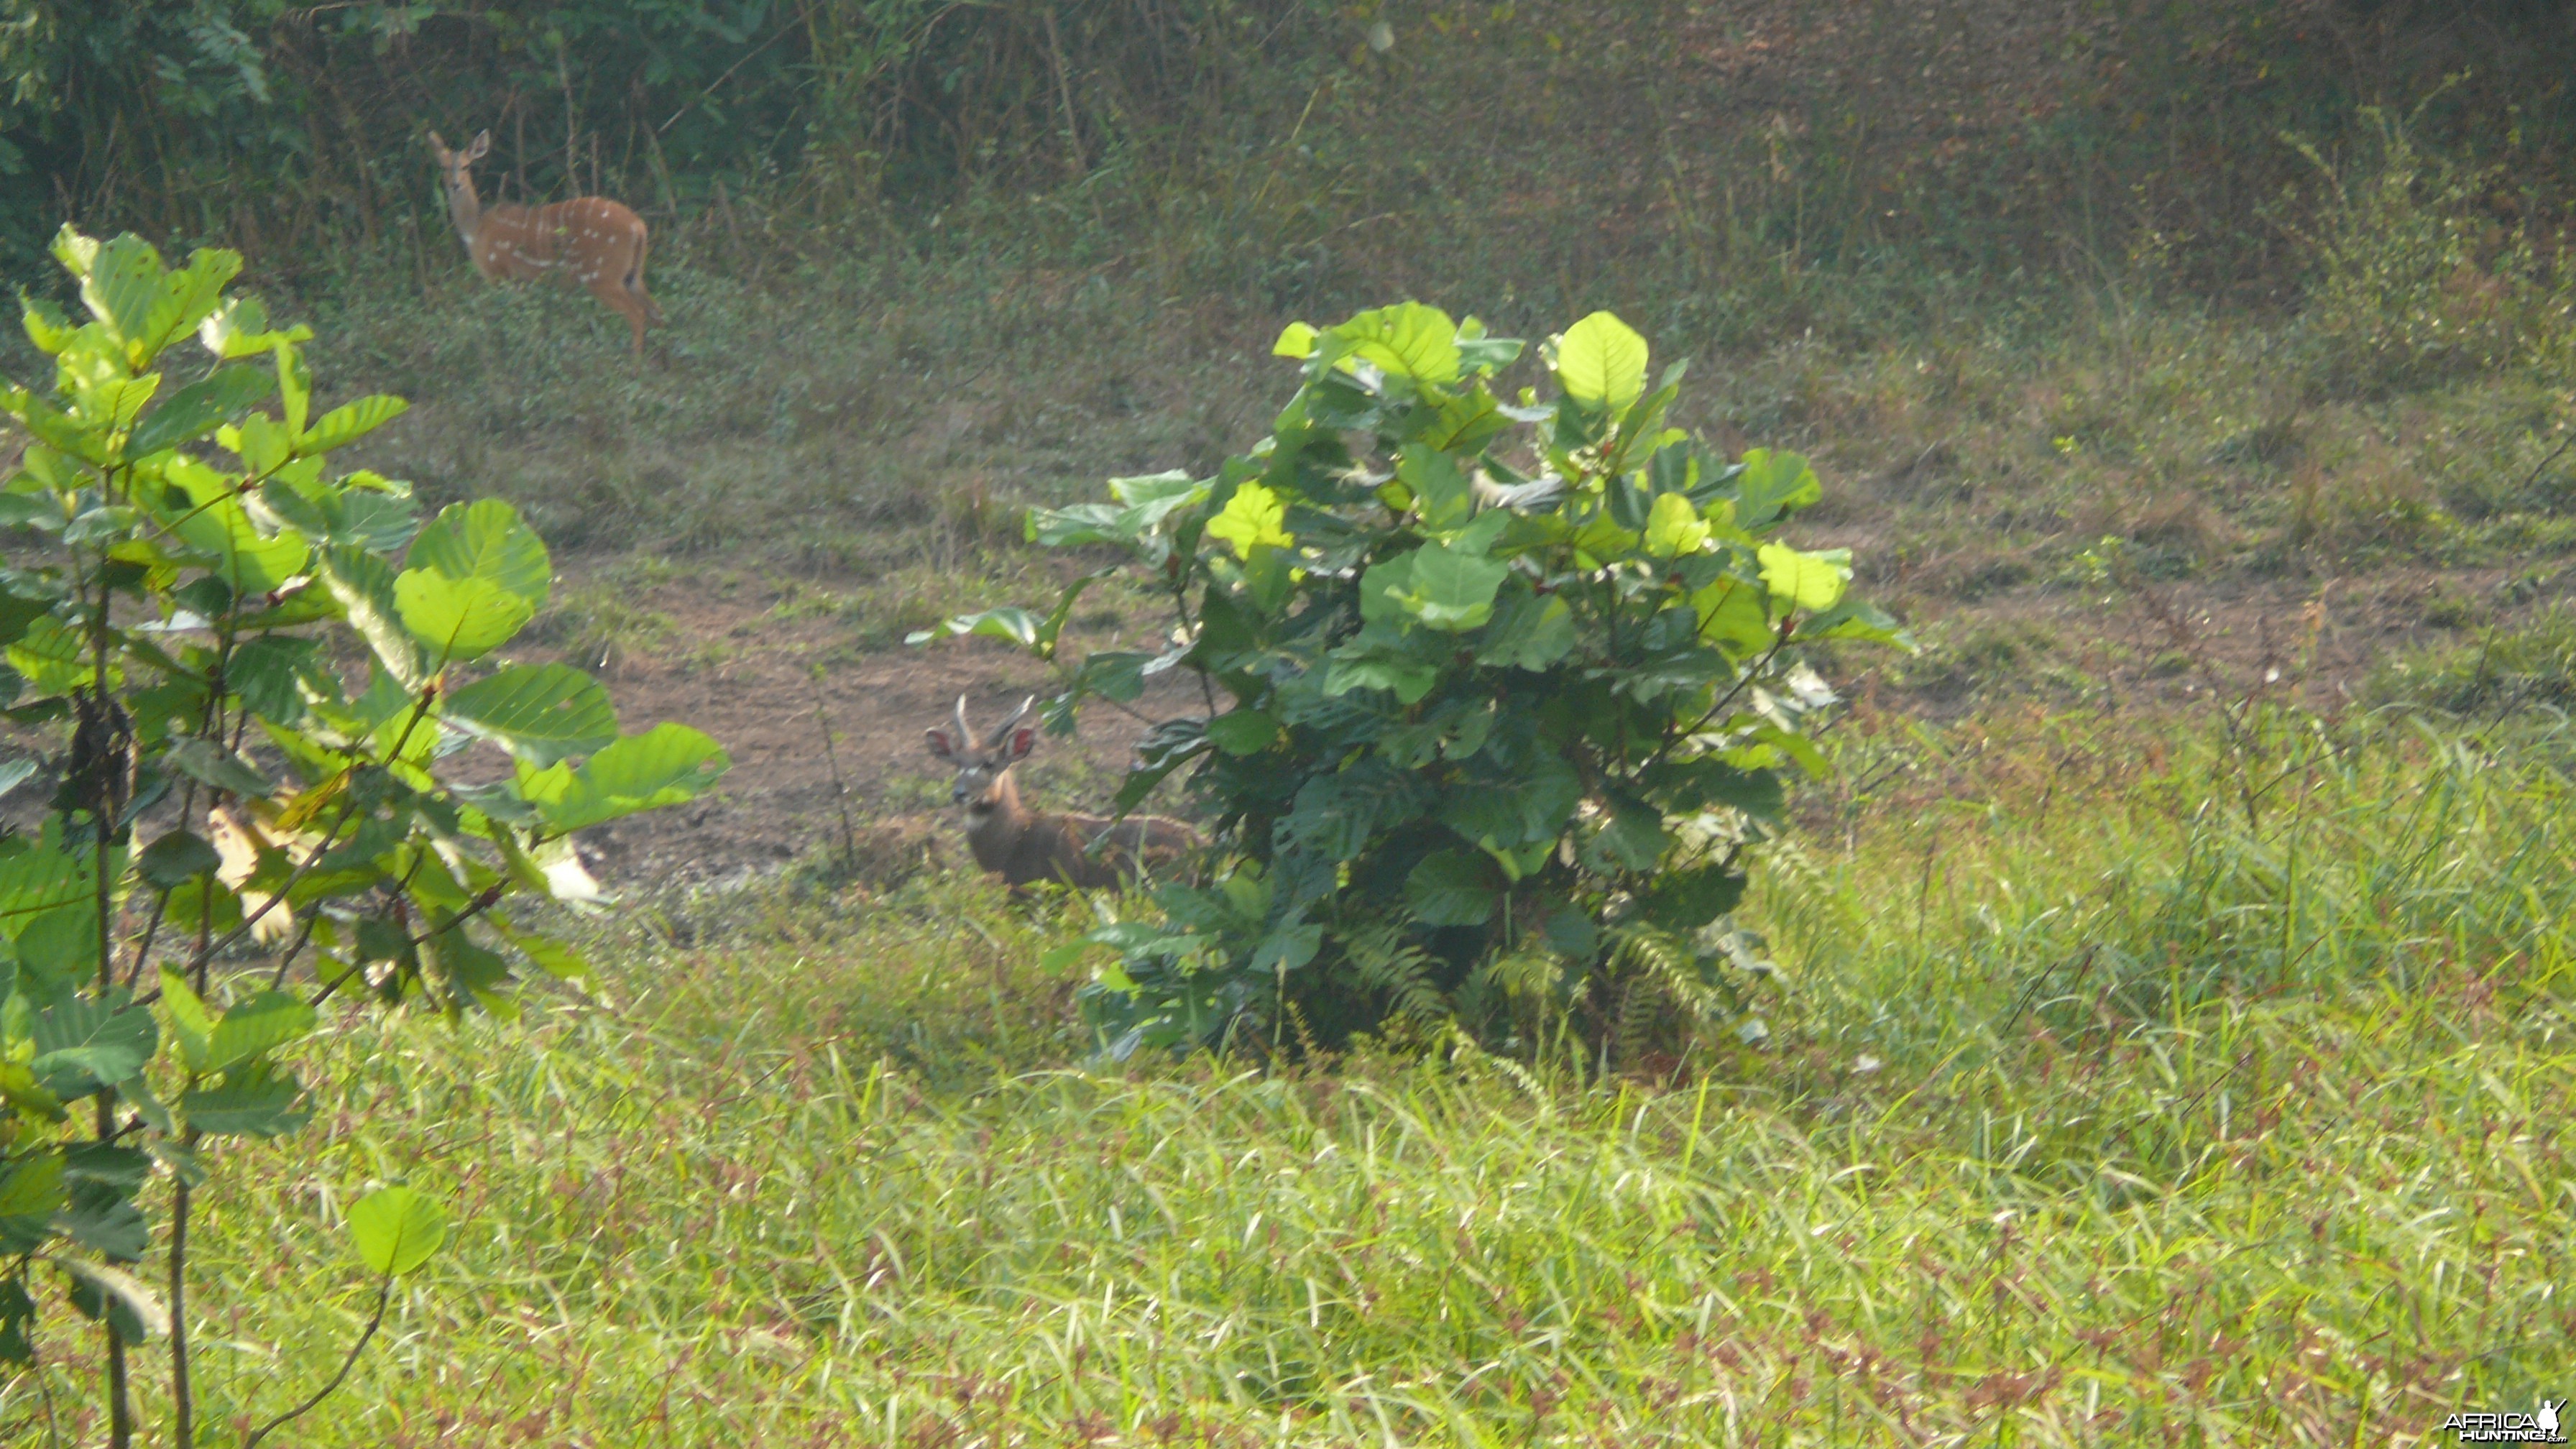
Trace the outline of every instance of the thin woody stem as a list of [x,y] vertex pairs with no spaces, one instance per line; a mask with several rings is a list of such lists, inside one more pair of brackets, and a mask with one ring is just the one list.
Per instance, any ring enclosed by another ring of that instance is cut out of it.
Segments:
[[335,1375],[305,1401],[263,1425],[244,1440],[242,1449],[255,1449],[268,1434],[309,1412],[340,1387],[351,1371],[360,1354],[379,1328],[388,1310],[393,1278],[389,1273],[384,1279],[373,1313]]

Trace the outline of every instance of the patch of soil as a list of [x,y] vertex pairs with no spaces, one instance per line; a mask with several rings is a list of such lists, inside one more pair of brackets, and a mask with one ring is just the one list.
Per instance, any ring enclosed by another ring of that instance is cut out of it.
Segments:
[[[595,827],[579,836],[586,857],[604,882],[703,882],[769,869],[820,850],[850,853],[856,873],[882,882],[925,865],[971,864],[947,801],[951,773],[924,750],[924,730],[947,722],[961,693],[973,724],[986,729],[1025,698],[1049,689],[1046,669],[1015,649],[984,638],[948,638],[920,647],[858,648],[850,624],[830,617],[771,618],[778,594],[755,586],[716,590],[677,582],[634,590],[634,602],[668,617],[677,638],[643,658],[630,655],[597,672],[617,703],[622,729],[632,733],[668,719],[705,731],[728,751],[733,769],[714,791],[688,806]],[[1126,713],[1100,703],[1085,707],[1075,739],[1044,735],[1021,776],[1036,803],[1099,811],[1139,741],[1159,719],[1205,709],[1193,692],[1166,676]],[[560,587],[572,587],[610,560],[566,560]],[[598,663],[547,649],[514,650],[518,662]],[[827,590],[857,580],[801,579]]]
[[[2085,676],[2107,705],[2141,707],[2171,706],[2263,690],[2329,714],[2357,699],[2372,668],[2389,654],[2474,637],[2427,622],[2428,604],[2438,593],[2489,595],[2505,571],[2394,569],[2363,577],[2320,580],[2221,578],[2203,581],[2106,589],[2024,587],[1962,603],[1917,607],[1910,622],[1920,635],[1941,631],[1950,639],[2018,638],[2031,644],[2029,665],[2053,664]],[[1957,714],[1995,696],[2023,693],[2038,680],[1988,676],[1956,692],[1930,687],[1914,690],[1923,712],[1937,717]]]
[[[988,640],[948,640],[923,648],[852,650],[845,625],[766,619],[767,597],[718,598],[665,586],[647,598],[692,640],[724,639],[732,650],[720,664],[634,661],[607,676],[628,730],[668,718],[706,729],[732,752],[735,770],[714,796],[686,810],[619,823],[585,835],[605,879],[704,879],[772,866],[842,838],[832,769],[823,752],[810,662],[825,659],[820,699],[832,722],[863,875],[969,863],[944,803],[946,776],[923,751],[921,731],[943,721],[961,691],[980,725],[1045,685],[1044,672],[1023,655]],[[2018,629],[2043,641],[2043,658],[2090,680],[2087,696],[2118,707],[2168,710],[2265,687],[2330,712],[2356,696],[2372,664],[2392,651],[2466,636],[2427,624],[2425,604],[2436,590],[2490,596],[2500,572],[2404,569],[2334,580],[2220,578],[2110,590],[2022,587],[1963,604],[1918,607],[1915,624],[1949,630]],[[1041,790],[1054,778],[1060,802],[1100,810],[1146,721],[1095,706],[1085,712],[1078,741],[1047,740],[1030,767]],[[1897,707],[1934,716],[1953,715],[2044,687],[1989,678],[1954,699],[1915,689]],[[1204,707],[1169,679],[1137,706],[1154,720]],[[1851,655],[1845,687],[1864,691],[1883,655]]]
[[[837,856],[853,878],[880,887],[921,871],[972,868],[947,797],[949,773],[925,753],[923,730],[946,722],[960,693],[981,727],[1048,685],[1044,668],[995,640],[945,639],[923,647],[860,648],[853,623],[833,616],[775,617],[781,594],[710,563],[681,581],[626,589],[630,601],[669,620],[671,638],[606,666],[547,647],[512,651],[519,663],[558,659],[597,670],[630,732],[670,719],[707,731],[731,754],[732,772],[701,801],[582,832],[584,853],[603,882],[630,886],[738,880],[808,856]],[[1918,596],[1907,609],[1917,633],[1956,644],[1979,636],[2020,641],[2018,657],[1960,675],[1951,689],[1883,651],[1852,651],[1841,660],[1839,686],[1901,712],[1954,718],[2011,698],[2067,695],[2071,675],[2084,702],[2155,712],[2266,690],[2330,713],[2356,697],[2372,665],[2393,651],[2476,635],[2428,623],[2428,602],[2438,595],[2493,599],[2502,571],[2393,568],[2336,580],[2222,578],[2089,589],[2025,585],[1965,602]],[[1205,709],[1189,681],[1165,675],[1128,714],[1099,704],[1085,710],[1076,739],[1043,738],[1023,785],[1038,803],[1099,811],[1152,721]],[[11,824],[30,825],[49,791],[33,780],[8,800]],[[576,588],[621,560],[567,558],[561,588]],[[498,751],[478,745],[460,773],[499,772]],[[1859,542],[1863,530],[1829,530],[1809,546]],[[825,576],[797,582],[830,591],[866,582]],[[1073,647],[1111,647],[1107,624]],[[1905,688],[1882,689],[1882,670],[1908,678]],[[2502,625],[2545,599],[2485,619]]]
[[[507,649],[495,662],[567,662],[598,675],[616,702],[622,731],[633,733],[667,720],[704,730],[729,753],[733,769],[712,791],[688,805],[589,828],[576,839],[592,872],[612,887],[734,881],[821,853],[862,883],[882,887],[923,869],[972,868],[948,794],[952,771],[927,756],[922,733],[947,722],[961,693],[973,724],[987,729],[1023,699],[1048,689],[1046,670],[1015,649],[984,639],[944,639],[923,647],[858,648],[852,623],[831,617],[773,618],[781,596],[717,564],[691,571],[691,580],[620,590],[625,601],[668,622],[669,637],[602,663],[548,645]],[[1138,739],[1160,719],[1205,707],[1167,676],[1126,712],[1099,703],[1085,709],[1076,738],[1044,735],[1021,774],[1024,791],[1037,806],[1102,810]],[[0,800],[0,828],[31,831],[47,810],[55,779],[47,770]],[[61,730],[0,725],[0,759],[58,754]],[[509,766],[499,747],[478,742],[441,771],[463,781],[499,778]],[[624,560],[596,557],[562,559],[557,598]],[[823,576],[798,580],[827,590],[866,582]],[[1087,647],[1111,644],[1074,629]],[[743,559],[746,572],[766,561]]]

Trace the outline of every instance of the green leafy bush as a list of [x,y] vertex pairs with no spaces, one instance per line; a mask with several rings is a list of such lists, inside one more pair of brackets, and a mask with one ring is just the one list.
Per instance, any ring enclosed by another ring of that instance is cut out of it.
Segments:
[[[176,272],[130,235],[103,244],[66,229],[54,244],[90,316],[78,324],[41,301],[25,305],[26,332],[56,366],[50,392],[0,387],[0,406],[30,437],[0,496],[0,526],[14,530],[0,582],[0,706],[14,723],[67,732],[59,784],[37,834],[0,837],[0,1362],[32,1360],[41,1263],[61,1271],[72,1308],[104,1324],[113,1443],[131,1436],[124,1349],[169,1336],[180,1443],[194,1443],[187,1362],[185,1220],[218,1138],[289,1134],[308,1117],[290,1055],[334,997],[510,1013],[513,969],[577,977],[585,967],[565,946],[513,924],[499,909],[512,894],[589,895],[566,836],[583,826],[692,797],[727,765],[707,737],[675,724],[624,738],[602,686],[564,665],[484,667],[542,607],[553,578],[546,546],[500,501],[450,507],[423,525],[400,482],[329,468],[329,455],[404,413],[401,399],[372,395],[317,413],[299,328],[271,330],[257,301],[224,295],[241,258],[203,250]],[[436,1248],[437,1205],[381,1195],[351,1214],[360,1257],[390,1282]],[[156,1176],[173,1179],[166,1304],[127,1269],[156,1245],[143,1190]],[[509,778],[465,788],[445,773],[457,750],[483,739],[516,759]],[[213,965],[244,951],[267,957],[258,971],[221,979]],[[27,786],[37,763],[0,764],[0,789]]]
[[[1233,860],[1218,882],[1159,891],[1165,920],[1119,922],[1093,934],[1123,957],[1086,995],[1108,1050],[1249,1040],[1331,1042],[1399,1020],[1457,1022],[1505,1044],[1578,1002],[1595,1038],[1634,1043],[1673,1004],[1706,1021],[1739,1015],[1724,964],[1750,955],[1725,928],[1758,845],[1778,826],[1786,767],[1823,768],[1806,729],[1833,695],[1796,657],[1806,640],[1898,638],[1886,616],[1847,597],[1848,554],[1803,552],[1776,539],[1786,519],[1821,496],[1816,474],[1797,455],[1757,450],[1729,464],[1665,422],[1684,369],[1649,384],[1647,343],[1609,313],[1589,315],[1543,349],[1557,395],[1497,396],[1493,379],[1523,348],[1425,305],[1367,311],[1328,331],[1292,325],[1275,350],[1302,363],[1303,382],[1268,438],[1206,480],[1177,473],[1112,481],[1113,501],[1031,513],[1030,538],[1057,547],[1116,545],[1172,601],[1175,644],[1162,655],[1104,651],[1068,668],[1048,722],[1064,730],[1086,699],[1136,700],[1148,676],[1178,667],[1197,675],[1206,712],[1159,725],[1118,797],[1123,810],[1182,767]],[[1107,569],[1076,581],[1046,616],[1008,608],[951,621],[950,629],[1016,640],[1050,662],[1077,599]]]
[[2363,107],[2360,118],[2375,131],[2375,165],[2337,170],[2310,141],[2290,138],[2327,184],[2313,235],[2302,236],[2313,263],[2301,317],[2309,335],[2310,370],[2321,386],[2376,391],[2414,386],[2552,351],[2565,338],[2570,307],[2566,275],[2551,276],[2527,232],[2503,233],[2486,215],[2485,201],[2499,180],[2497,169],[2463,168],[2418,147],[2404,124],[2377,108]]

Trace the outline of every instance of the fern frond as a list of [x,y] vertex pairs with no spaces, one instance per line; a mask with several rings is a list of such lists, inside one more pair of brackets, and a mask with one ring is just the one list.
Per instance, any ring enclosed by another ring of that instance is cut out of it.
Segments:
[[1615,1060],[1623,1065],[1637,1061],[1645,1051],[1667,994],[1661,981],[1652,972],[1637,972],[1629,975],[1621,985],[1622,1001],[1614,1037]]
[[1559,986],[1564,968],[1559,959],[1546,951],[1523,949],[1499,956],[1478,968],[1478,976],[1489,981],[1515,1002],[1544,998]]
[[1667,1010],[1675,1012],[1693,1028],[1722,1026],[1736,1016],[1734,1003],[1705,977],[1691,948],[1667,932],[1646,925],[1631,925],[1616,931],[1610,959],[1611,984],[1620,994],[1611,1043],[1621,1062],[1634,1061],[1651,1043],[1652,1034]]
[[1309,1026],[1304,1013],[1294,999],[1282,996],[1281,1002],[1300,1047],[1302,1055],[1309,1061],[1320,1059],[1323,1053]]
[[1837,884],[1797,842],[1784,839],[1773,842],[1765,848],[1764,865],[1771,879],[1766,889],[1767,915],[1785,927],[1807,954],[1857,933],[1862,925],[1860,912],[1849,892]]
[[1432,979],[1436,964],[1418,945],[1403,939],[1400,927],[1382,925],[1367,928],[1345,939],[1345,954],[1362,985],[1383,995],[1389,1005],[1389,1015],[1424,1021],[1446,1021],[1453,1015],[1449,998]]

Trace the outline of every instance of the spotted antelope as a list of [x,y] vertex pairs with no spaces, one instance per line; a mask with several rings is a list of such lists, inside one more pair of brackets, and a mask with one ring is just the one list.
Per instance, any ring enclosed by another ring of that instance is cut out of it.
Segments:
[[584,197],[543,206],[482,205],[469,172],[472,163],[488,153],[491,135],[485,130],[461,151],[451,151],[434,131],[427,137],[441,175],[451,220],[478,272],[494,282],[562,275],[584,287],[631,323],[635,358],[642,361],[645,328],[662,321],[661,310],[643,287],[649,233],[645,222],[630,208],[606,197]]

